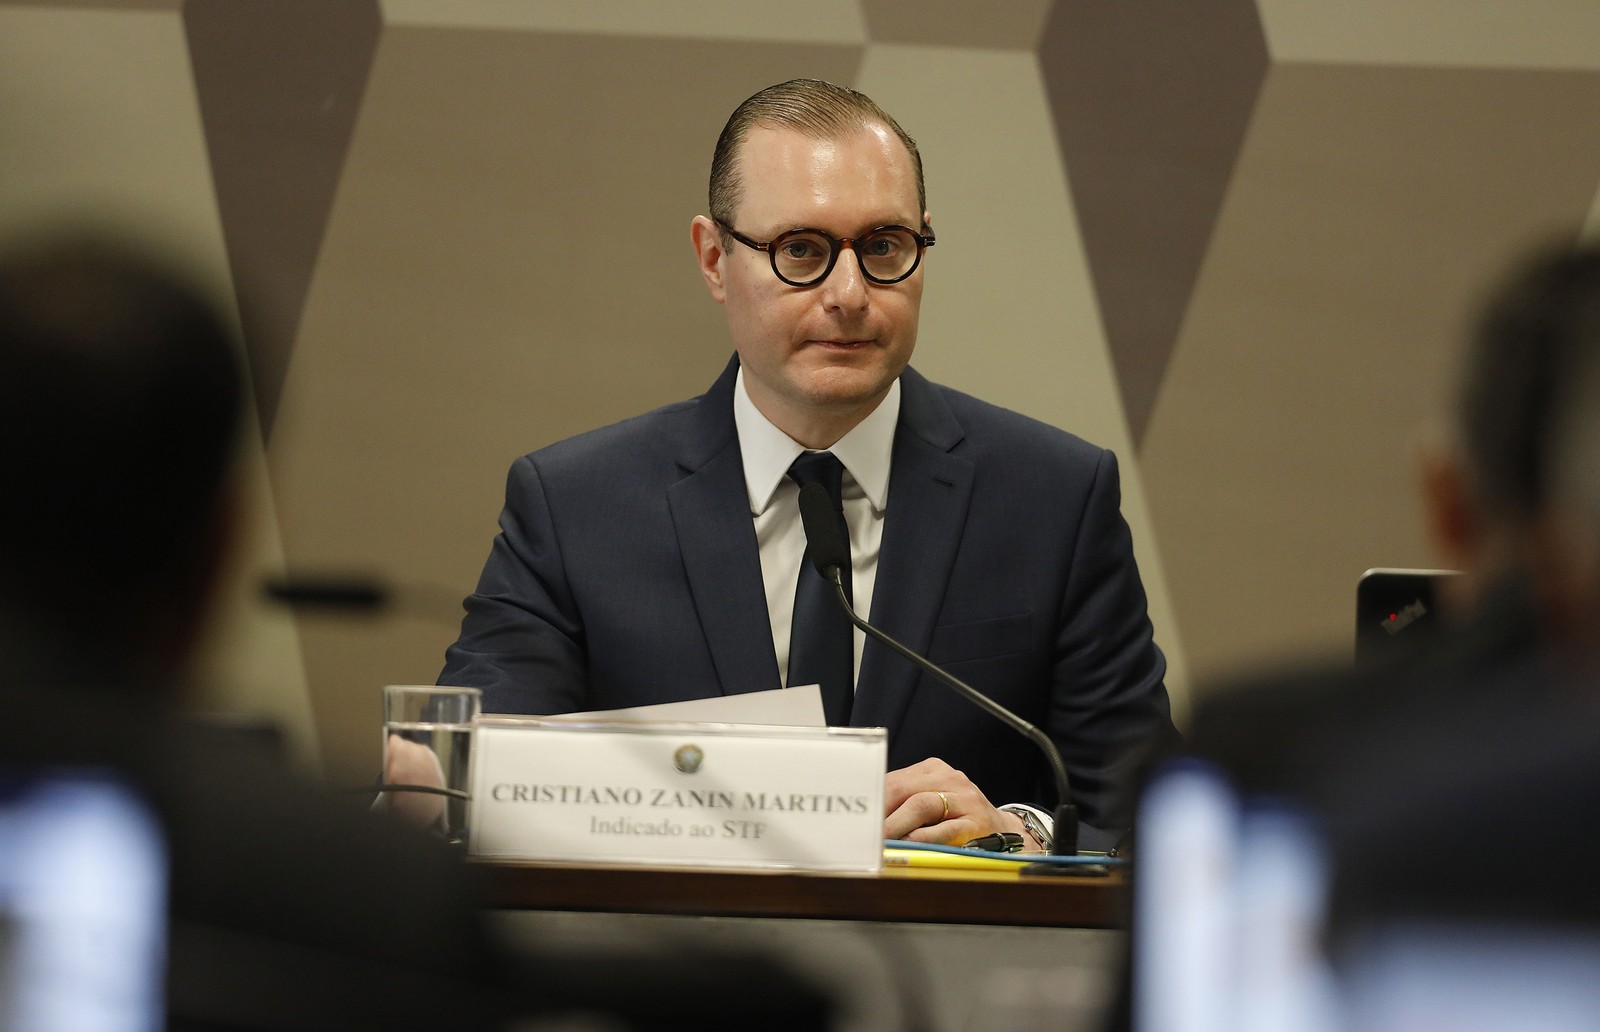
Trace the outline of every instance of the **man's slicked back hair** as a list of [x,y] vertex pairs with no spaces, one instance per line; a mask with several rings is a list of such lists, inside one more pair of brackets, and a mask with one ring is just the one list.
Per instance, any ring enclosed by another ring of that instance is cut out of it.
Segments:
[[893,131],[909,152],[915,173],[918,197],[917,222],[927,209],[921,157],[915,142],[890,115],[864,93],[817,79],[801,78],[767,87],[741,103],[730,116],[720,135],[714,152],[709,185],[709,206],[712,217],[727,225],[732,225],[743,187],[738,160],[741,147],[752,128],[765,127],[792,130],[816,139],[837,139],[878,122]]

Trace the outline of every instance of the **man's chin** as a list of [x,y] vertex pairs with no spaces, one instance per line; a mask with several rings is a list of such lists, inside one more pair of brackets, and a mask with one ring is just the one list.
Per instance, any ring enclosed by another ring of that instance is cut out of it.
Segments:
[[853,406],[881,398],[898,375],[899,370],[884,369],[879,363],[869,368],[831,366],[816,370],[807,377],[807,392],[817,404],[829,406]]
[[824,413],[848,419],[852,424],[866,416],[878,406],[888,393],[889,384],[867,388],[847,390],[838,388],[810,392],[806,397],[806,407],[819,414]]

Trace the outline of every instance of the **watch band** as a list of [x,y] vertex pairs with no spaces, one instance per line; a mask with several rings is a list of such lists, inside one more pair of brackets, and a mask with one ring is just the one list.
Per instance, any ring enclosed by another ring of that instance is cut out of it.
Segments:
[[1032,808],[1020,805],[1006,805],[998,808],[1002,811],[1014,814],[1021,819],[1026,830],[1048,853],[1053,847],[1053,832]]

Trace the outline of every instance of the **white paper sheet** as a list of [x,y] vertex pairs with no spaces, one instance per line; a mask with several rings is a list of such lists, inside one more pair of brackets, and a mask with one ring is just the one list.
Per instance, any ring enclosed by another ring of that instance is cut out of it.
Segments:
[[719,696],[708,698],[610,710],[560,715],[549,719],[680,721],[815,727],[826,726],[819,685],[809,685],[783,689]]

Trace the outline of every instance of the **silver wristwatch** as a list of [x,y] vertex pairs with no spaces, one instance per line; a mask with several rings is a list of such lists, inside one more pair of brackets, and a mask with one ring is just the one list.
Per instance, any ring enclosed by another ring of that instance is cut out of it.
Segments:
[[1027,832],[1048,852],[1053,848],[1053,832],[1034,810],[1028,807],[1019,805],[1006,805],[998,808],[1002,811],[1014,814],[1021,819]]

